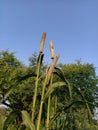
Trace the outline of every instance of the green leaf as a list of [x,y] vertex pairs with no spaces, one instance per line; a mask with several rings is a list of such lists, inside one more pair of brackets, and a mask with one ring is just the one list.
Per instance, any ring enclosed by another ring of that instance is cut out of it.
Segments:
[[52,116],[54,117],[52,118],[51,118],[49,125],[50,128],[53,122],[54,121],[59,117],[62,111],[66,112],[67,110],[71,108],[74,104],[78,104],[77,105],[80,103],[84,103],[83,104],[85,103],[81,100],[79,101],[74,101],[70,103],[67,105],[62,105],[61,107],[61,104],[59,110],[58,108],[56,114]]
[[15,120],[18,115],[18,113],[14,111],[12,112],[11,112],[7,118],[4,123],[3,130],[7,130],[10,125],[11,124],[12,124],[14,120]]
[[67,84],[67,82],[62,71],[60,71],[62,70],[56,67],[55,68],[54,74],[58,75],[63,81],[66,81]]
[[86,101],[85,99],[87,109],[88,111],[89,117],[89,121],[92,121],[92,114],[89,106],[87,102]]
[[61,77],[62,81],[64,81],[68,87],[69,89],[69,93],[71,98],[72,98],[71,87],[69,82],[65,77],[62,70],[56,67],[55,68],[54,74],[58,75],[60,79]]
[[51,84],[48,88],[44,98],[45,101],[49,96],[49,94],[50,96],[52,92],[56,90],[55,89],[62,86],[66,86],[67,87],[65,82],[58,82]]
[[24,110],[22,112],[21,110],[22,116],[23,124],[28,128],[31,130],[35,130],[35,126],[31,120],[31,119],[28,112]]
[[25,80],[31,77],[36,77],[36,74],[28,74],[22,77],[20,77],[20,76],[13,79],[11,79],[16,81],[13,81],[17,83],[16,84],[15,86],[11,86],[7,92],[6,93],[4,97],[5,98],[1,100],[1,102],[5,101],[9,95],[13,92],[14,89],[16,89],[16,86],[18,90],[18,84],[20,84],[20,82]]
[[12,124],[10,125],[9,126],[7,130],[17,130],[17,128],[13,125]]

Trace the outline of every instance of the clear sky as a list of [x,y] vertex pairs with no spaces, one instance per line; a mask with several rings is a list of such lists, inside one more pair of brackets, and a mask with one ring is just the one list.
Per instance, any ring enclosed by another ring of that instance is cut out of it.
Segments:
[[[28,58],[35,52],[39,52],[39,50],[40,40],[43,32],[47,32],[47,38],[46,36],[44,55],[45,53],[45,62],[50,62],[50,53],[49,44],[50,40],[52,40],[54,44],[56,54],[60,54],[60,57],[59,62],[61,62],[65,64],[68,63],[74,63],[76,59],[77,60],[81,59],[83,63],[90,63],[95,65],[93,66],[98,67],[98,60],[97,56],[98,46],[98,0],[0,0],[0,51],[4,50],[9,49],[10,52],[16,52],[16,57],[21,61],[26,64],[28,64]],[[97,67],[97,72],[98,72],[98,68]]]

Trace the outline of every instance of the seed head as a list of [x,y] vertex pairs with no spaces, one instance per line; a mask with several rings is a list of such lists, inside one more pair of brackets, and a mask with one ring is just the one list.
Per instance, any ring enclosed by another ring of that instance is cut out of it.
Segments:
[[44,45],[46,36],[46,32],[44,32],[41,39],[40,46],[40,53],[43,53]]
[[51,55],[51,59],[54,59],[55,56],[54,51],[54,47],[52,41],[50,41],[50,49]]

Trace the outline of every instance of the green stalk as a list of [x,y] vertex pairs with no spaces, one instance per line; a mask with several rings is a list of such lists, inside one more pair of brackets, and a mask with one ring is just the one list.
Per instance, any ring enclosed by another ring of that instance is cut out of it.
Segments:
[[[47,113],[46,128],[46,130],[49,130],[49,125],[50,119],[49,121],[50,115],[50,111],[51,99],[51,95],[49,95],[48,100]],[[53,75],[51,77],[51,84],[49,85],[52,85]],[[52,61],[52,63],[54,59],[53,57]]]
[[40,130],[40,126],[41,118],[42,110],[44,101],[43,98],[44,100],[45,89],[46,85],[48,85],[50,80],[55,66],[59,58],[59,54],[58,56],[56,56],[49,69],[46,75],[46,77],[43,85],[41,97],[40,107],[39,112],[37,126],[37,130]]
[[[46,130],[49,130],[49,122],[50,114],[50,110],[51,98],[51,94],[48,98],[48,102],[47,113],[46,128]],[[52,86],[52,82],[53,76],[52,74],[51,80],[51,84]]]
[[47,115],[46,126],[46,130],[49,130],[49,124],[50,112],[50,108],[51,98],[51,94],[48,98],[48,104],[47,111]]
[[38,60],[37,66],[37,70],[35,71],[37,71],[37,75],[35,85],[34,95],[33,99],[32,110],[32,123],[34,119],[35,107],[36,99],[37,95],[38,81],[39,80],[38,77],[39,79],[40,69],[43,57],[43,52],[45,40],[46,36],[46,32],[44,32],[41,39],[40,46],[40,50]]
[[32,122],[34,120],[35,106],[37,94],[38,82],[39,78],[38,80],[39,77],[41,64],[41,60],[42,54],[40,52],[39,56],[39,60],[37,66],[37,75],[35,85],[34,95],[33,99],[32,110]]
[[45,81],[46,82],[44,82],[42,91],[41,98],[40,108],[38,118],[37,126],[37,130],[40,130],[40,124],[42,111],[43,103],[45,102],[43,102],[45,90],[45,87],[47,83],[47,75]]
[[[46,126],[46,130],[49,130],[49,126],[50,120],[49,121],[50,115],[50,109],[51,99],[51,95],[49,95],[48,100],[47,114]],[[50,41],[50,49],[52,62],[53,62],[55,57],[54,48],[52,41]],[[53,76],[52,74],[51,81],[51,86],[52,84]]]

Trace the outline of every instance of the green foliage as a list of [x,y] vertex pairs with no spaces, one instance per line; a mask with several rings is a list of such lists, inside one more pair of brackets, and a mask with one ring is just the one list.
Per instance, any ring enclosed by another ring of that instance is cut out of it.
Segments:
[[[86,123],[87,123],[89,127],[88,130],[94,124],[90,123],[93,122],[91,118],[91,117],[95,115],[93,115],[95,111],[95,109],[98,105],[98,99],[97,101],[98,96],[96,96],[96,93],[98,89],[97,87],[98,81],[93,65],[89,64],[82,64],[79,62],[75,64],[71,64],[65,65],[61,64],[59,65],[64,74],[64,75],[70,83],[72,87],[72,103],[71,112],[71,116],[67,116],[70,117],[68,122],[68,126],[74,129],[76,129],[75,127],[71,125],[73,124],[75,124],[75,125],[76,128],[77,126],[77,130],[80,129],[86,129],[86,125],[82,126],[84,124],[83,121],[84,119]],[[79,111],[80,110],[84,109],[83,110],[87,112],[86,117],[80,114]],[[78,118],[78,123],[76,124],[75,123],[76,119],[76,114],[78,115],[81,120],[83,116],[83,120],[79,121],[79,119]],[[58,95],[62,97],[63,101],[64,100],[64,96],[60,94],[62,92],[58,92]],[[66,102],[68,102],[70,100],[66,98]],[[74,114],[75,111],[75,118],[72,118]],[[81,125],[79,128],[78,124],[82,124]],[[69,115],[69,112],[67,112],[67,115]],[[66,103],[62,102],[64,106],[64,104]],[[71,124],[69,122],[71,119]],[[64,90],[65,89],[61,90],[64,91]],[[96,125],[95,127],[97,127]],[[61,99],[60,100],[61,102]]]
[[[6,130],[10,127],[12,127],[14,122],[17,116],[19,116],[18,112],[16,111],[12,111],[14,112],[11,112],[5,121],[4,124],[3,130]],[[11,125],[12,123],[12,126]]]
[[6,116],[4,115],[0,115],[0,130],[4,129],[3,128],[3,125],[6,118]]
[[35,126],[32,121],[28,112],[23,110],[21,113],[22,113],[22,115],[23,125],[24,125],[31,130],[35,130]]
[[[64,65],[60,65],[61,68],[64,73],[65,76],[73,87],[73,94],[72,94],[74,99],[78,99],[82,98],[78,95],[76,94],[78,93],[75,93],[80,91],[83,95],[85,99],[89,102],[90,102],[89,105],[92,112],[94,111],[94,107],[98,105],[97,99],[98,97],[96,96],[95,96],[98,89],[97,87],[98,81],[95,71],[95,67],[94,69],[93,65],[89,64],[85,64],[77,63],[76,64]],[[75,90],[77,89],[78,91]],[[91,106],[90,104],[91,102]],[[77,92],[74,92],[75,91]]]
[[[15,54],[8,51],[2,51],[0,54],[0,103],[5,105],[10,109],[8,116],[4,115],[0,116],[1,129],[6,130],[45,130],[43,129],[49,130],[53,130],[51,129],[58,130],[90,130],[94,129],[94,130],[98,129],[98,124],[94,122],[93,118],[94,116],[95,109],[98,105],[98,79],[96,75],[94,66],[91,64],[82,64],[79,62],[72,64],[64,65],[66,64],[60,64],[56,68],[57,59],[58,61],[59,56],[53,57],[52,64],[48,68],[43,62],[43,56],[44,56],[43,52],[39,52],[39,55],[35,54],[30,58],[30,65],[28,66],[23,65],[14,55]],[[44,41],[43,39],[44,37],[42,35],[41,45]],[[43,50],[43,46],[41,49]]]
[[49,97],[49,94],[50,96],[52,92],[53,94],[53,90],[54,92],[57,87],[65,86],[66,88],[66,83],[64,82],[57,82],[55,83],[54,83],[48,87],[47,91],[44,97],[44,101],[45,100]]

